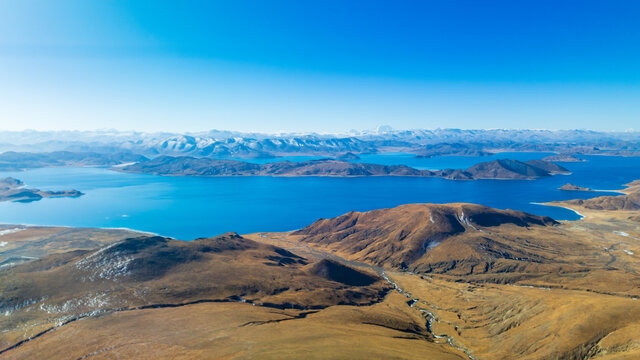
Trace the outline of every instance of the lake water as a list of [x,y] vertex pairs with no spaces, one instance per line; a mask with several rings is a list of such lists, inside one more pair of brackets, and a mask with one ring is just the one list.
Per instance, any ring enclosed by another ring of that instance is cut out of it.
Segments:
[[[558,191],[558,187],[568,182],[597,189],[620,189],[623,185],[640,177],[640,158],[585,156],[589,162],[561,164],[573,171],[573,175],[560,175],[533,181],[503,180],[456,181],[434,178],[386,177],[333,178],[317,177],[287,178],[269,177],[165,177],[150,175],[117,173],[103,168],[47,168],[18,172],[2,172],[0,177],[11,176],[21,179],[29,186],[49,190],[77,189],[87,194],[78,198],[45,199],[30,203],[0,202],[0,222],[5,223],[94,227],[125,227],[152,232],[185,240],[233,231],[240,233],[293,230],[306,226],[317,219],[337,216],[352,210],[363,211],[412,203],[430,202],[434,203],[471,202],[503,209],[509,208],[552,217],[561,220],[578,219],[577,215],[569,210],[532,204],[538,202],[599,196],[604,193],[570,192]],[[485,157],[441,157],[421,159],[405,154],[367,155],[358,161],[386,164],[403,164],[425,169],[452,168],[465,168],[479,162],[495,158],[538,159],[548,155],[539,153],[516,153]],[[288,160],[308,160],[294,157]]]

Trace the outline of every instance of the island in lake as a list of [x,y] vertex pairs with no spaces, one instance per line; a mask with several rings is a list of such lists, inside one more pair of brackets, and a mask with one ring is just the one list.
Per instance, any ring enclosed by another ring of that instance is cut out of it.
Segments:
[[242,161],[187,157],[160,156],[150,160],[113,169],[122,172],[177,176],[281,176],[286,177],[319,176],[349,177],[360,176],[396,176],[437,177],[458,180],[495,179],[534,179],[559,174],[570,174],[569,170],[557,164],[541,160],[532,160],[524,162],[507,159],[503,159],[480,163],[466,169],[422,170],[403,165],[385,165],[362,163],[355,163],[332,159],[323,159],[300,162],[283,161],[265,164],[258,164]]
[[582,187],[574,185],[570,183],[567,183],[559,188],[559,190],[568,191],[593,191],[593,189],[586,187]]
[[10,177],[0,179],[0,201],[15,201],[26,202],[37,201],[46,197],[78,197],[84,194],[77,190],[47,191],[31,188],[27,188],[21,180]]
[[559,155],[554,155],[548,156],[542,159],[542,160],[555,162],[584,162],[588,160],[578,158],[572,155],[568,154],[557,154]]

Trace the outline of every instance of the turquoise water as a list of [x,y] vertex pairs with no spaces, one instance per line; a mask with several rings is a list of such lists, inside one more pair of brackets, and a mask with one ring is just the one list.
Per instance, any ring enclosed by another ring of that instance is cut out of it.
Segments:
[[[264,231],[286,231],[300,228],[320,218],[334,217],[352,210],[363,211],[410,203],[431,202],[435,203],[462,202],[477,203],[503,209],[510,208],[553,217],[562,220],[578,219],[577,215],[569,210],[532,204],[536,202],[599,196],[604,193],[564,192],[555,189],[568,182],[597,189],[620,189],[622,185],[640,177],[640,158],[588,156],[589,162],[562,164],[573,171],[573,175],[560,175],[534,181],[504,180],[454,181],[436,178],[384,177],[338,178],[311,177],[295,178],[261,177],[221,177],[217,178],[173,177],[120,173],[101,168],[48,168],[17,172],[0,173],[0,177],[11,176],[21,179],[30,186],[50,190],[77,189],[87,194],[79,198],[46,199],[30,203],[0,203],[0,223],[11,223],[96,227],[128,227],[183,239],[211,236],[230,231],[245,233]],[[361,161],[390,164],[398,163],[424,168],[466,167],[481,161],[488,161],[488,157],[443,157],[427,159],[418,159],[402,154],[387,155],[367,155]],[[542,157],[547,154],[521,153],[517,157],[523,160]],[[515,157],[504,153],[502,157]]]

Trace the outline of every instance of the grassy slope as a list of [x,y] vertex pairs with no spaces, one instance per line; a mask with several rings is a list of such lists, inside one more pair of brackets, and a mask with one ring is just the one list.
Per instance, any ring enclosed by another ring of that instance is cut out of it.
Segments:
[[[84,250],[53,254],[0,272],[0,291],[3,295],[3,306],[16,305],[0,322],[1,356],[9,358],[78,358],[96,352],[95,357],[154,358],[268,357],[273,358],[327,357],[378,358],[411,358],[416,353],[432,358],[462,359],[460,352],[441,344],[436,344],[428,332],[424,318],[411,309],[403,297],[394,293],[388,295],[391,286],[369,270],[348,270],[348,279],[333,275],[334,263],[304,259],[277,247],[252,241],[233,234],[227,234],[214,238],[185,242],[155,237],[146,237],[119,242],[92,252]],[[10,350],[3,350],[32,337],[36,337]],[[257,305],[238,302],[241,297]],[[355,280],[359,285],[348,285]]]
[[[434,333],[450,335],[456,345],[465,348],[477,359],[546,359],[573,358],[634,359],[640,354],[640,341],[637,336],[640,324],[640,225],[636,219],[638,211],[605,211],[579,208],[587,216],[579,221],[564,222],[556,226],[530,226],[525,228],[507,224],[489,228],[476,226],[477,230],[467,228],[451,237],[417,260],[417,264],[463,262],[484,256],[495,263],[511,264],[495,271],[477,272],[460,265],[440,271],[434,266],[414,266],[414,270],[423,270],[422,275],[396,271],[386,271],[392,280],[419,302],[415,305],[432,313],[438,319],[433,324]],[[303,235],[282,234],[257,234],[253,236],[308,255],[323,256],[323,252],[336,253],[348,259],[376,264],[379,256],[362,256],[362,251],[351,251],[348,242],[344,246],[337,242],[309,241]],[[384,233],[384,216],[376,216],[377,227],[368,226],[370,236],[387,235],[398,253],[401,243],[396,233]],[[486,238],[501,244],[501,249],[511,251],[501,259],[494,253],[482,252],[472,246]],[[535,261],[513,259],[512,255],[527,252]],[[404,214],[398,220],[401,227],[412,220]],[[386,251],[379,238],[374,245],[379,252]],[[351,237],[359,233],[353,229],[347,231]],[[439,248],[447,251],[435,252]]]
[[[349,242],[333,241],[349,238],[339,231],[328,231],[341,236],[308,238],[309,234],[273,233],[246,235],[249,239],[282,247],[305,258],[308,263],[285,267],[287,291],[275,293],[259,292],[251,299],[276,303],[293,302],[329,306],[313,310],[277,309],[238,303],[208,303],[169,308],[147,309],[116,312],[72,322],[4,354],[7,358],[32,358],[36,355],[51,357],[78,358],[96,352],[92,358],[157,358],[161,357],[186,358],[302,358],[466,358],[465,354],[433,335],[448,335],[454,345],[465,349],[477,359],[548,359],[575,358],[632,359],[640,356],[640,299],[640,226],[637,211],[607,211],[579,208],[586,216],[583,220],[546,226],[533,224],[523,226],[510,222],[486,224],[480,212],[474,221],[473,208],[465,208],[467,222],[460,218],[462,206],[456,205],[448,209],[438,208],[436,217],[451,220],[437,229],[451,235],[436,240],[440,243],[415,257],[423,234],[430,234],[429,216],[432,209],[420,209],[422,215],[415,218],[407,217],[415,208],[397,217],[374,216],[363,228],[371,231]],[[248,279],[255,278],[254,285],[278,288],[280,269],[255,264],[257,270],[244,273],[248,260],[233,256],[211,258],[200,271],[188,264],[184,270],[149,280],[144,286],[159,290],[166,287],[184,292],[195,287],[205,279],[215,283],[223,279],[224,297]],[[410,295],[391,292],[380,302],[368,306],[337,305],[336,299],[358,289],[317,278],[326,266],[314,266],[316,259],[333,258],[344,257],[344,262],[370,272],[370,265],[386,265],[389,278]],[[32,321],[2,335],[9,342],[32,335],[52,324]],[[353,245],[378,235],[371,245],[375,252],[355,251]],[[322,298],[305,290],[322,283],[324,287]],[[421,309],[435,316],[430,330],[425,324],[428,317]],[[405,267],[420,274],[397,271]],[[293,280],[299,270],[304,281]],[[418,300],[412,308],[408,303],[409,299]]]

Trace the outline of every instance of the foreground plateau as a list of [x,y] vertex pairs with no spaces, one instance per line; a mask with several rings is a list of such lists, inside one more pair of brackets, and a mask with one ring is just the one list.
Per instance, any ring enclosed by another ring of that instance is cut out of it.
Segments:
[[640,305],[640,200],[640,184],[634,181],[624,190],[626,194],[548,204],[572,208],[586,216],[578,221],[562,222],[517,211],[496,209],[472,204],[414,204],[365,212],[351,212],[335,218],[319,220],[297,231],[280,233],[228,234],[186,242],[125,230],[114,230],[5,226],[0,231],[0,356],[10,359],[49,358],[391,358],[471,359],[633,359],[640,356]]

